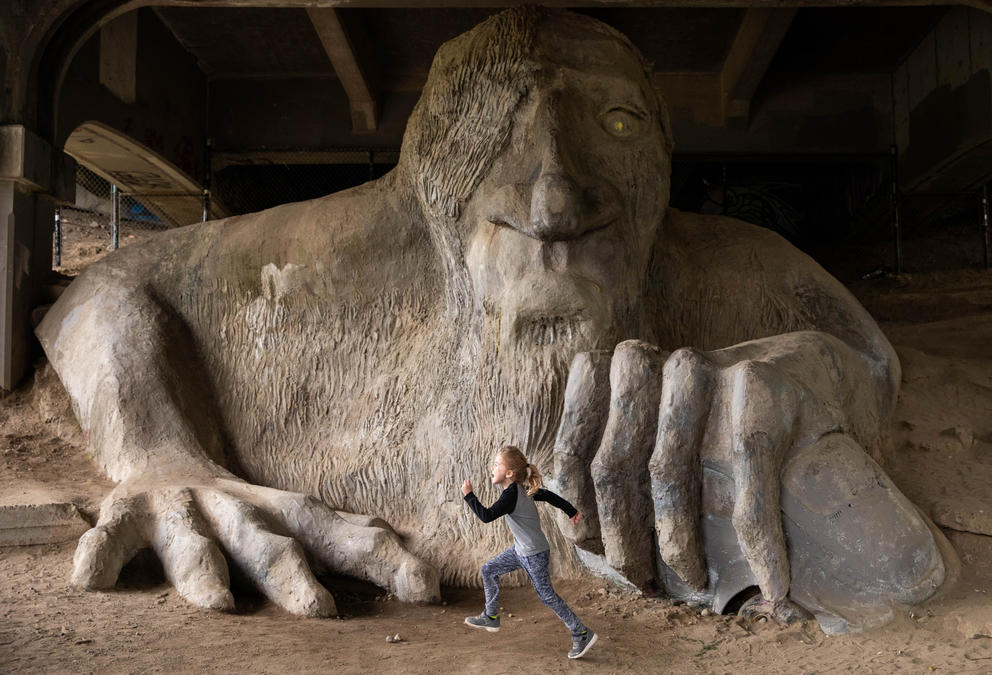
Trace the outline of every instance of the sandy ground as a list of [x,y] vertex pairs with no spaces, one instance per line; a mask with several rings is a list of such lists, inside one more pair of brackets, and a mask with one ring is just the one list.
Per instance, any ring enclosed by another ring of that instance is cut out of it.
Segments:
[[[343,619],[311,620],[290,617],[247,588],[236,588],[238,611],[230,615],[189,607],[165,582],[155,560],[142,555],[127,567],[114,592],[83,592],[68,586],[74,543],[0,548],[0,672],[313,672],[597,672],[816,673],[829,672],[992,673],[992,438],[992,273],[960,270],[853,283],[852,289],[876,316],[899,351],[905,379],[884,464],[896,483],[942,527],[962,560],[957,580],[926,605],[899,613],[891,625],[866,634],[827,638],[814,622],[785,626],[733,616],[717,616],[664,599],[636,596],[596,578],[559,584],[558,591],[602,638],[585,660],[567,660],[568,633],[528,587],[505,591],[502,631],[494,634],[469,629],[461,621],[481,608],[481,591],[443,588],[446,605],[406,606],[372,588],[341,579],[323,580],[335,594]],[[66,400],[50,369],[40,367],[35,378],[0,402],[0,501],[12,502],[46,494],[75,503],[91,521],[110,485],[88,460]],[[399,643],[386,643],[386,635],[401,635]]]
[[[72,544],[0,549],[0,669],[10,672],[458,672],[526,673],[591,672],[819,673],[828,672],[992,672],[992,637],[961,622],[961,613],[988,613],[986,591],[990,586],[988,537],[958,535],[954,543],[974,560],[955,589],[945,597],[870,634],[827,638],[814,623],[783,626],[726,616],[704,616],[689,607],[627,595],[598,581],[561,583],[558,591],[602,638],[585,659],[573,662],[564,657],[570,643],[566,631],[529,588],[511,589],[504,594],[504,628],[495,634],[469,629],[461,620],[480,609],[480,592],[444,589],[448,605],[415,607],[366,594],[336,593],[344,619],[308,620],[291,617],[246,592],[239,593],[239,613],[227,615],[191,608],[164,583],[147,581],[148,574],[132,573],[111,593],[86,593],[66,587],[71,564]],[[403,641],[390,645],[384,637],[399,632]]]

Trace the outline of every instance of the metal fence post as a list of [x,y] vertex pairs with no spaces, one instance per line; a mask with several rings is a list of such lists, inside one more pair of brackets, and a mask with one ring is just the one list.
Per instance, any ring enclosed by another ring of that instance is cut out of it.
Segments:
[[55,210],[54,219],[54,263],[56,268],[61,267],[62,243],[61,206],[57,206]]
[[891,165],[891,202],[894,248],[894,272],[900,275],[902,267],[901,229],[900,214],[900,205],[898,179],[898,164],[897,147],[894,145],[890,147]]
[[119,191],[116,184],[111,184],[111,213],[110,217],[111,241],[111,246],[112,250],[117,250],[119,246]]
[[202,192],[202,211],[201,222],[205,222],[209,220],[210,216],[210,189],[204,188]]
[[987,270],[990,266],[990,257],[992,257],[992,233],[990,231],[990,216],[989,193],[989,184],[983,185],[982,194],[983,225],[984,235],[984,265]]

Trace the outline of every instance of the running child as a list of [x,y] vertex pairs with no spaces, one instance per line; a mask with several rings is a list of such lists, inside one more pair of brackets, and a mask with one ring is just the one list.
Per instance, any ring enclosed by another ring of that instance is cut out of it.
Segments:
[[569,502],[551,491],[541,488],[542,477],[536,467],[528,463],[520,449],[514,446],[505,446],[497,455],[491,470],[491,482],[504,488],[498,500],[490,507],[483,506],[474,493],[469,479],[464,481],[462,488],[465,501],[482,522],[489,523],[504,515],[514,538],[514,545],[481,566],[486,602],[485,609],[479,616],[465,618],[466,625],[496,633],[500,628],[498,576],[521,568],[525,570],[541,601],[556,613],[571,631],[573,645],[567,656],[572,659],[582,658],[599,639],[594,632],[586,628],[552,587],[549,571],[550,544],[541,529],[535,501],[545,501],[565,512],[573,523],[578,523],[583,516]]

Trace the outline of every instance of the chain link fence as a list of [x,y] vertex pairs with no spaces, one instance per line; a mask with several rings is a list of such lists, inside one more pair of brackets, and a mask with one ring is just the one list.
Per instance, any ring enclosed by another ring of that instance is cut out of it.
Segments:
[[107,180],[80,164],[76,174],[76,198],[74,203],[62,205],[57,211],[53,244],[53,268],[72,277],[90,264],[116,248],[147,239],[155,233],[201,220],[204,213],[205,193],[138,194],[119,190]]
[[899,196],[898,207],[899,241],[893,264],[908,272],[916,272],[967,267],[990,267],[990,257],[988,188],[981,190],[952,193],[917,193]]

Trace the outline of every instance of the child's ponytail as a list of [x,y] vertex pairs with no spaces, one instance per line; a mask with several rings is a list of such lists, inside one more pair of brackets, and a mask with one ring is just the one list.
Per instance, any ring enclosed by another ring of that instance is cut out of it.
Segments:
[[540,487],[542,482],[542,475],[534,464],[527,463],[525,483],[527,486],[527,494],[531,496],[535,494]]
[[507,469],[513,472],[514,481],[525,485],[527,489],[527,494],[531,496],[540,488],[543,478],[537,467],[532,464],[528,463],[522,451],[516,446],[507,445],[503,447],[499,454]]

